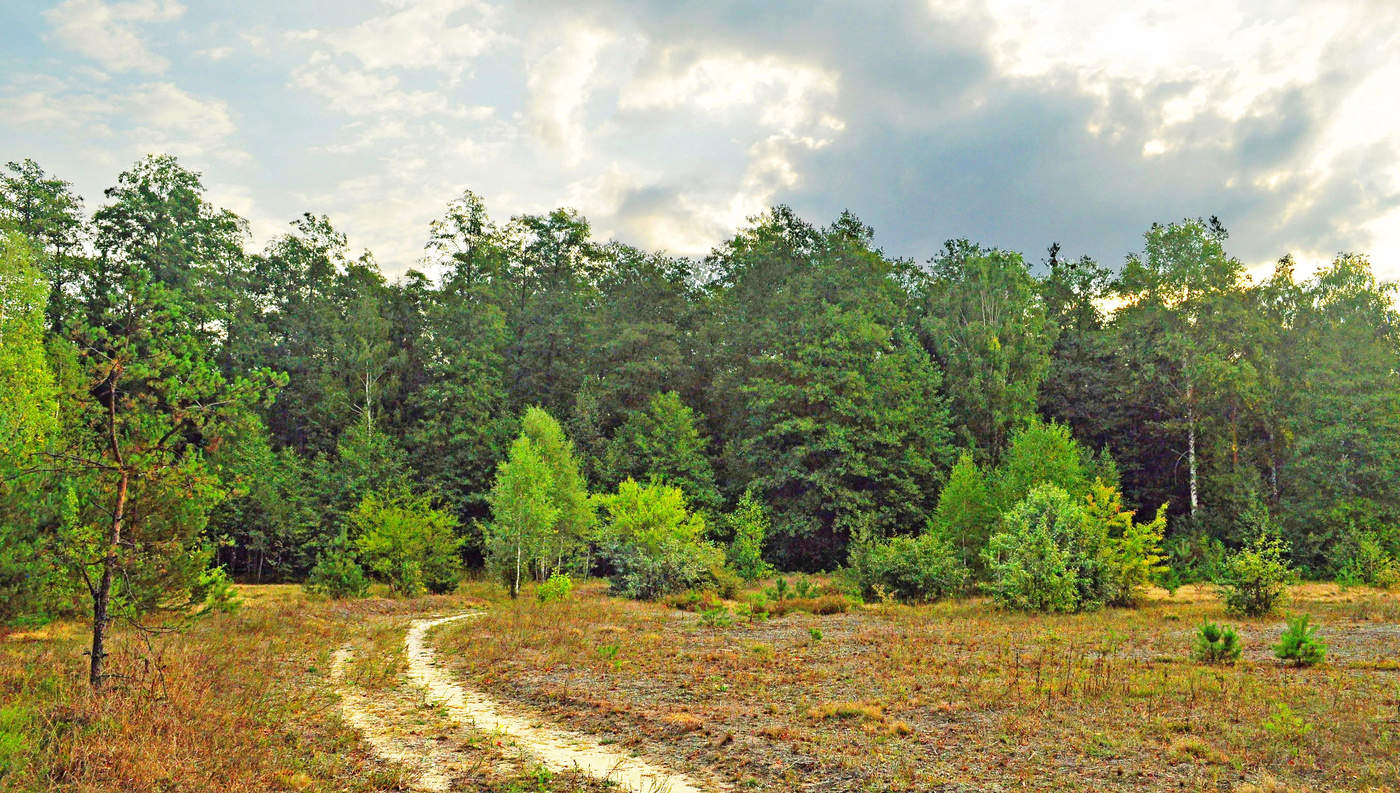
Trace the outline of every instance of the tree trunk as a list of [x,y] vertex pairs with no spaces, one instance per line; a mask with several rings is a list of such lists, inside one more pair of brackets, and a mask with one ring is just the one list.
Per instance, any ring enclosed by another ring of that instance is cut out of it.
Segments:
[[103,665],[106,654],[105,647],[106,629],[110,620],[109,611],[111,589],[116,566],[117,554],[121,538],[130,475],[128,470],[123,466],[118,487],[115,507],[108,537],[107,550],[103,563],[103,573],[99,584],[94,594],[92,647],[90,653],[90,683],[94,689],[100,689],[103,681]]
[[514,583],[511,592],[512,599],[517,598],[520,587],[521,563],[521,546],[517,542],[517,550],[515,568],[515,574]]
[[[1196,431],[1194,419],[1194,406],[1190,405],[1188,409],[1188,446],[1189,468],[1190,514],[1192,518],[1196,517],[1198,506],[1198,489],[1196,443]],[[1190,389],[1188,389],[1188,400],[1190,397]]]

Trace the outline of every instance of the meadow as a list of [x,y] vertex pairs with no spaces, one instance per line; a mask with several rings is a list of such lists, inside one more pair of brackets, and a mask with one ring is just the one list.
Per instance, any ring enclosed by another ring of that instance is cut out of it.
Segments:
[[290,586],[239,586],[240,610],[207,616],[169,634],[141,635],[122,628],[112,666],[120,673],[107,695],[93,696],[85,681],[81,626],[65,622],[0,637],[0,764],[8,790],[387,791],[420,787],[422,769],[386,760],[343,718],[329,672],[337,648],[353,652],[344,678],[394,727],[390,736],[412,756],[451,757],[450,789],[512,791],[604,790],[607,786],[578,774],[550,773],[500,737],[454,724],[405,679],[403,634],[411,617],[482,610],[482,617],[437,627],[428,637],[445,667],[464,684],[535,717],[597,738],[720,787],[738,790],[1388,790],[1400,777],[1400,593],[1308,583],[1292,587],[1286,611],[1313,615],[1329,648],[1325,663],[1301,669],[1277,660],[1270,649],[1284,626],[1281,617],[1229,618],[1244,640],[1243,658],[1235,666],[1205,665],[1190,659],[1191,636],[1202,621],[1226,619],[1213,590],[1203,587],[1150,591],[1141,607],[1056,616],[1006,613],[980,597],[920,606],[847,601],[829,580],[814,577],[777,591],[772,580],[729,601],[683,597],[650,603],[610,597],[603,581],[584,582],[568,599],[541,604],[529,588],[513,601],[495,584],[468,582],[453,596],[323,601]]

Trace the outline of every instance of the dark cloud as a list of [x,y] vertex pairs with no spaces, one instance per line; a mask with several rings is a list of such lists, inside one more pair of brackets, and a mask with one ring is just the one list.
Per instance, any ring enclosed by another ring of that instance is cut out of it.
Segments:
[[[1270,260],[1293,247],[1324,248],[1364,242],[1356,221],[1394,203],[1393,191],[1380,189],[1374,174],[1395,152],[1384,146],[1348,157],[1299,213],[1297,190],[1319,190],[1297,176],[1259,183],[1270,172],[1293,170],[1335,107],[1336,88],[1368,64],[1330,68],[1313,85],[1295,86],[1258,98],[1249,108],[1216,108],[1175,129],[1164,153],[1146,157],[1142,146],[1157,133],[1163,105],[1197,87],[1192,79],[1163,79],[1142,89],[1111,88],[1107,99],[1090,95],[1063,74],[1030,79],[999,76],[989,49],[991,22],[977,14],[955,21],[937,18],[921,4],[631,2],[614,8],[657,44],[696,54],[733,48],[751,56],[775,54],[821,65],[840,74],[838,115],[847,125],[826,148],[794,152],[802,182],[777,198],[822,222],[848,207],[876,228],[878,241],[891,253],[926,258],[949,237],[962,236],[1026,252],[1035,260],[1052,240],[1112,263],[1139,246],[1142,233],[1152,222],[1218,214],[1233,231],[1234,252],[1249,261]],[[619,213],[655,211],[640,197]],[[1349,63],[1342,52],[1333,52],[1327,62]],[[1099,135],[1089,132],[1091,121],[1103,125]]]

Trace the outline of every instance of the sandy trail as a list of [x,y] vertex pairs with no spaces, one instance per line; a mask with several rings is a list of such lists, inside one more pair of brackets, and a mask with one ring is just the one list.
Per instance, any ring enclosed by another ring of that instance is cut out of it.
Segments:
[[409,679],[427,689],[429,700],[443,706],[454,720],[474,725],[478,729],[508,735],[523,750],[552,770],[563,771],[577,768],[598,778],[612,781],[621,789],[638,793],[700,793],[722,789],[696,781],[599,743],[587,735],[539,725],[538,720],[528,718],[479,693],[465,689],[456,683],[448,673],[437,665],[433,651],[424,643],[427,632],[437,625],[479,616],[480,611],[453,616],[415,620],[410,626],[405,641]]
[[397,711],[392,704],[372,699],[362,694],[345,681],[345,668],[352,656],[350,648],[342,648],[334,653],[330,677],[337,686],[343,716],[347,722],[359,732],[381,759],[400,764],[410,770],[414,788],[435,793],[449,791],[453,772],[462,770],[453,758],[419,741],[406,740],[402,734],[396,731],[395,724],[408,716]]

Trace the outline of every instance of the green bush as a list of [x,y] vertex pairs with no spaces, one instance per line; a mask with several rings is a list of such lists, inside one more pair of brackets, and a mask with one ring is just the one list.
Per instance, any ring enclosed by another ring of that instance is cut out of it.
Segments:
[[849,554],[849,565],[863,597],[879,597],[881,592],[907,603],[927,602],[961,593],[966,589],[969,577],[968,569],[963,565],[956,548],[938,532],[931,530],[915,537],[898,536],[882,541],[863,539],[853,542]]
[[305,583],[305,588],[310,592],[338,599],[363,597],[368,590],[369,582],[362,567],[358,564],[346,534],[342,532],[319,556]]
[[555,573],[547,580],[536,587],[536,598],[538,602],[543,603],[566,600],[571,597],[573,583],[570,577],[563,574]]
[[733,532],[733,540],[726,553],[728,568],[745,581],[752,582],[773,574],[773,567],[762,558],[763,545],[769,529],[769,520],[765,507],[755,498],[751,489],[744,493],[733,512],[727,517]]
[[678,488],[654,482],[643,486],[629,478],[620,484],[617,493],[594,497],[607,517],[600,535],[600,546],[611,567],[610,586],[613,593],[632,598],[650,600],[712,582],[711,569],[722,565],[723,553],[703,540],[706,525],[703,516],[689,511],[683,494]]
[[1285,559],[1287,551],[1287,544],[1276,535],[1266,531],[1260,534],[1247,546],[1228,557],[1221,581],[1221,595],[1227,612],[1249,616],[1262,616],[1273,612],[1286,596],[1287,585],[1294,574]]
[[371,493],[365,496],[350,517],[359,534],[356,544],[362,559],[372,573],[387,583],[395,593],[410,596],[421,594],[424,589],[439,594],[453,591],[460,581],[461,565],[458,552],[463,540],[454,533],[457,522],[454,516],[431,507],[428,496],[401,492],[391,494]]
[[1338,583],[1344,585],[1367,585],[1388,589],[1400,586],[1400,563],[1386,551],[1376,533],[1364,530],[1355,537],[1350,554],[1340,566],[1337,576]]
[[1234,664],[1240,657],[1242,649],[1236,630],[1229,626],[1222,626],[1212,622],[1206,622],[1200,626],[1194,640],[1191,654],[1193,659],[1209,664]]
[[1093,531],[1097,525],[1088,520],[1085,511],[1060,486],[1038,485],[1003,516],[1002,529],[991,537],[983,556],[990,580],[983,586],[1001,607],[1022,611],[1073,612],[1102,606],[1106,601],[1105,591],[1106,567],[1101,557],[1106,537]]
[[1086,501],[1085,516],[1090,525],[1088,531],[1092,536],[1103,537],[1103,599],[1110,606],[1130,606],[1135,604],[1150,582],[1165,572],[1161,545],[1167,519],[1165,503],[1159,508],[1153,520],[1147,523],[1135,523],[1135,512],[1124,510],[1118,489],[1097,479],[1090,487]]
[[243,603],[237,596],[232,582],[223,566],[208,568],[200,575],[192,593],[194,600],[202,604],[198,613],[202,615],[214,611],[226,614],[236,613]]
[[1319,626],[1310,623],[1310,616],[1303,614],[1288,620],[1279,644],[1274,647],[1275,656],[1283,660],[1291,661],[1297,666],[1312,666],[1323,661],[1326,653],[1326,643],[1315,635]]

